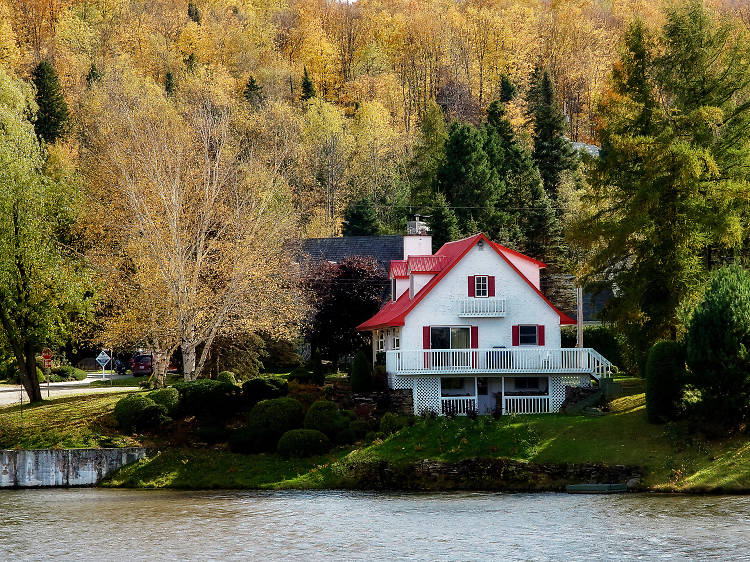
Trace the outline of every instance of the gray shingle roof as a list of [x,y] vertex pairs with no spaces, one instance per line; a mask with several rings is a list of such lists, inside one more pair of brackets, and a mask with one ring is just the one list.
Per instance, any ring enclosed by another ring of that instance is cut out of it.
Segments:
[[403,259],[403,235],[385,235],[383,236],[360,236],[306,239],[302,241],[301,247],[302,251],[309,255],[312,260],[324,260],[338,263],[345,258],[356,256],[370,256],[375,258],[383,270],[387,272],[391,261]]

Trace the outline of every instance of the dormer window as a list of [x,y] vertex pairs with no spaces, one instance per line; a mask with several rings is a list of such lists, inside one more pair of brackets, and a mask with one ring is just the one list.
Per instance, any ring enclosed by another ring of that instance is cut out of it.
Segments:
[[478,298],[485,298],[489,296],[489,289],[488,276],[474,276],[474,296]]
[[392,300],[392,301],[396,301],[397,299],[397,282],[395,278],[391,280]]

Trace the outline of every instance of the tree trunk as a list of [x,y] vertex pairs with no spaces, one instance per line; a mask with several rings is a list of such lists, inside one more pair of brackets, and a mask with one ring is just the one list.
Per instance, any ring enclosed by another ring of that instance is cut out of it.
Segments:
[[183,360],[184,379],[187,381],[191,381],[197,379],[196,364],[196,346],[193,342],[188,343],[183,341],[181,345]]
[[24,346],[24,350],[23,357],[17,357],[21,381],[31,403],[43,401],[39,382],[36,371],[35,353],[31,344],[27,342]]
[[159,388],[163,388],[166,383],[166,374],[169,361],[168,356],[163,350],[152,350],[153,364],[153,372],[156,385]]

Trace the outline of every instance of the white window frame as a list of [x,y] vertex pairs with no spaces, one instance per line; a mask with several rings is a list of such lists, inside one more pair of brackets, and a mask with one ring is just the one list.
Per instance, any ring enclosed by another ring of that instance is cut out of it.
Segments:
[[394,279],[392,279],[391,287],[392,293],[392,301],[396,302],[397,298],[397,281],[395,277]]
[[376,349],[378,352],[385,351],[385,331],[383,330],[378,330],[377,332],[376,345]]
[[[525,325],[521,324],[519,327],[519,346],[526,346],[539,347],[539,334],[538,325]],[[535,339],[534,343],[523,343],[522,340],[521,329],[525,327],[526,328],[533,327],[534,329]]]
[[474,296],[477,298],[489,298],[489,276],[485,275],[479,275],[474,277]]
[[[469,333],[469,346],[471,346],[471,325],[436,325],[434,326],[430,326],[430,341],[432,341],[432,330],[438,328],[449,328],[449,345],[453,346],[452,345],[452,334],[450,330],[455,328],[462,329],[468,329]],[[466,349],[464,348],[456,348],[450,347],[446,349]]]
[[393,350],[399,350],[400,348],[400,328],[395,328],[393,331]]

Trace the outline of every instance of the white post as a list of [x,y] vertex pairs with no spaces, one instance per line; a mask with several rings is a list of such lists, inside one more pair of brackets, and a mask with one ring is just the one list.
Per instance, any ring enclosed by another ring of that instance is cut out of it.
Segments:
[[474,379],[474,406],[478,413],[479,408],[478,405],[478,377],[475,376]]
[[505,376],[501,377],[501,412],[503,416],[505,413],[504,391],[504,380]]
[[576,287],[577,303],[577,336],[576,347],[583,348],[583,294],[582,287]]

